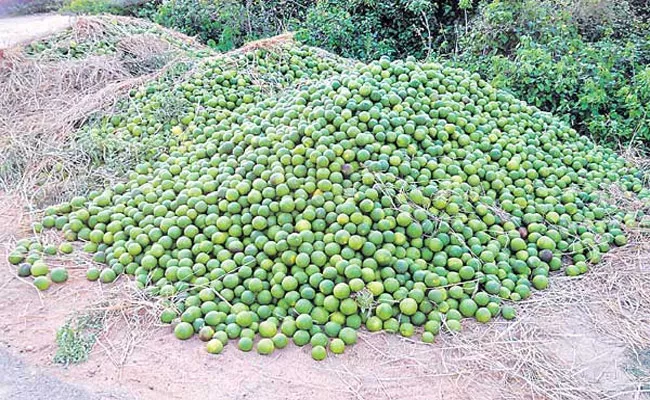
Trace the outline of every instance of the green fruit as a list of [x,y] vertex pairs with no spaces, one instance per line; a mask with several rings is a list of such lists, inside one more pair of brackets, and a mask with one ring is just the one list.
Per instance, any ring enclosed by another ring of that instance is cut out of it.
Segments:
[[22,263],[24,264],[20,264],[17,271],[17,275],[20,277],[27,277],[31,275],[31,265],[30,265],[26,263]]
[[68,273],[66,269],[62,267],[56,267],[51,270],[50,275],[52,282],[57,283],[62,283],[68,280]]
[[548,278],[547,276],[542,275],[538,275],[533,278],[532,283],[535,288],[539,290],[542,290],[547,288],[549,283]]
[[460,308],[458,308],[462,315],[466,317],[473,317],[476,312],[478,308],[478,307],[475,301],[471,299],[465,299],[460,302],[459,307]]
[[259,326],[259,332],[262,337],[266,338],[270,338],[276,335],[277,331],[277,328],[275,324],[271,321],[263,321]]
[[182,340],[186,340],[192,337],[194,333],[194,329],[192,325],[190,323],[184,322],[180,322],[175,326],[174,330],[174,334],[177,338]]
[[339,337],[346,345],[351,345],[356,344],[357,340],[357,334],[355,330],[351,328],[347,327],[346,327],[340,330]]
[[257,345],[257,352],[262,355],[267,355],[271,354],[274,350],[275,348],[274,343],[271,339],[267,338],[264,338],[259,341]]
[[478,308],[475,314],[475,317],[478,322],[485,323],[489,322],[492,317],[492,315],[489,309],[485,307],[481,307],[479,308]]
[[215,333],[213,328],[209,326],[202,326],[198,333],[198,336],[200,340],[206,342],[212,339],[212,338],[214,334]]
[[210,339],[206,344],[206,349],[208,353],[213,354],[220,354],[223,350],[223,344],[220,340],[216,339]]
[[9,254],[8,259],[9,262],[14,265],[17,265],[24,260],[24,256],[21,254],[17,252],[13,252]]
[[52,282],[51,282],[49,278],[45,276],[38,276],[34,279],[33,283],[36,288],[42,291],[46,290],[50,287]]
[[311,353],[312,358],[317,361],[321,361],[325,359],[327,355],[327,352],[324,346],[319,345],[312,348]]
[[49,272],[49,267],[43,262],[39,260],[38,259],[31,267],[31,275],[35,277],[44,276],[48,274]]
[[461,331],[462,327],[462,326],[458,320],[448,320],[446,323],[446,325],[449,331],[456,332],[457,332]]
[[435,339],[435,335],[433,333],[429,332],[423,332],[422,337],[422,341],[425,343],[433,343]]
[[52,245],[47,245],[49,246],[44,247],[44,253],[48,255],[52,255],[52,256],[57,254],[57,249],[56,247]]
[[404,298],[400,303],[399,307],[401,312],[406,315],[414,315],[417,310],[417,303],[414,299],[408,298]]
[[511,320],[516,317],[516,313],[515,309],[511,306],[503,306],[501,309],[501,314],[505,320]]
[[313,346],[317,346],[318,345],[322,346],[326,346],[328,342],[328,338],[325,334],[321,333],[316,333],[314,334],[313,334],[310,340],[310,344]]
[[91,281],[95,281],[99,279],[101,274],[99,269],[95,268],[96,267],[92,267],[88,269],[86,273],[86,278]]
[[311,316],[307,314],[302,314],[297,317],[295,322],[297,328],[303,330],[310,330],[313,324],[313,321]]
[[277,333],[272,339],[274,345],[276,349],[281,349],[287,346],[288,344],[288,338],[282,333]]
[[64,242],[59,245],[59,251],[64,254],[69,254],[73,252],[73,247],[71,243],[67,242]]
[[241,337],[238,343],[238,348],[243,351],[247,352],[252,350],[253,346],[253,341],[251,338],[247,337]]
[[297,346],[303,346],[309,343],[311,337],[308,331],[302,330],[297,330],[292,337],[292,338],[294,342]]
[[575,265],[570,265],[566,267],[565,272],[567,276],[576,276],[580,275],[580,271],[578,267]]
[[99,276],[100,281],[103,283],[109,283],[113,282],[116,278],[117,276],[114,270],[110,269],[105,269],[103,270],[102,270]]
[[329,349],[332,353],[337,354],[341,354],[344,352],[345,348],[345,343],[342,339],[338,338],[333,338],[335,339],[332,339],[329,345]]
[[220,341],[224,347],[228,343],[229,339],[229,338],[226,332],[222,331],[218,331],[214,333],[214,338]]
[[167,308],[161,312],[161,316],[160,318],[162,323],[170,323],[177,317],[177,313],[173,309]]

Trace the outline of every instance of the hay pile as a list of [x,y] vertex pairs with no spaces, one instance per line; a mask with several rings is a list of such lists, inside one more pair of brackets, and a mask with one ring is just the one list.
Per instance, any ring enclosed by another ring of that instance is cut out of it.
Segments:
[[193,58],[194,54],[207,50],[191,38],[144,21],[125,17],[104,16],[79,18],[70,28],[50,36],[3,51],[0,55],[0,190],[17,191],[32,203],[55,202],[72,193],[82,193],[95,184],[102,184],[112,180],[112,173],[96,170],[90,173],[89,166],[94,158],[90,151],[76,146],[72,133],[89,118],[113,108],[134,88],[161,75],[169,68]]

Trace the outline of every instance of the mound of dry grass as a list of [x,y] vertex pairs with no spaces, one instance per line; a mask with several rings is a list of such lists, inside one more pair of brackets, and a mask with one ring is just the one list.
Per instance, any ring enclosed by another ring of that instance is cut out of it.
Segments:
[[[47,46],[42,46],[38,52],[29,54],[25,50],[26,44],[4,51],[0,60],[0,188],[6,191],[17,191],[34,203],[56,202],[73,193],[82,193],[90,187],[110,183],[115,173],[96,169],[91,173],[89,168],[94,155],[75,144],[73,132],[94,115],[111,110],[131,89],[157,78],[169,68],[186,58],[186,49],[202,49],[193,39],[139,20],[125,17],[88,17],[78,19],[71,28],[47,38]],[[90,51],[82,57],[71,57],[68,52],[70,46],[76,47],[80,42]],[[111,51],[93,52],[97,43],[111,43]]]

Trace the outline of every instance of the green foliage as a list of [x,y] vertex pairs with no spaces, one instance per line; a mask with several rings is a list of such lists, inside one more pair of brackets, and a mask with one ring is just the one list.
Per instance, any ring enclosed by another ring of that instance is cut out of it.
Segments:
[[[518,97],[545,110],[560,114],[579,131],[610,144],[625,143],[633,139],[650,143],[650,35],[642,36],[636,24],[619,24],[621,18],[615,19],[608,25],[600,18],[598,33],[576,17],[576,10],[559,7],[552,1],[497,1],[484,7],[479,17],[473,22],[471,31],[461,40],[462,51],[456,61],[468,68],[490,78],[495,86],[510,91]],[[595,41],[590,41],[580,33],[591,32],[590,37],[601,37]]]
[[62,12],[67,12],[77,14],[118,14],[116,15],[126,14],[127,10],[118,3],[111,0],[67,0],[60,10]]
[[148,5],[137,13],[161,24],[194,36],[220,50],[227,50],[239,46],[248,41],[270,36],[289,30],[297,31],[299,39],[308,44],[322,47],[348,57],[365,60],[387,56],[398,58],[409,56],[425,58],[442,46],[448,46],[452,43],[456,26],[478,4],[477,0],[284,0],[164,0],[156,4],[155,12]]
[[77,364],[86,361],[92,348],[97,340],[97,336],[103,327],[105,314],[98,312],[81,315],[74,319],[66,321],[64,325],[57,330],[56,341],[58,347],[53,360],[55,363],[64,365]]
[[161,2],[156,11],[152,13],[148,10],[143,11],[142,15],[148,16],[156,22],[162,25],[176,29],[186,34],[197,37],[202,41],[219,50],[225,51],[240,46],[248,41],[278,34],[285,30],[290,21],[301,16],[305,6],[300,2],[295,2],[287,0],[274,0],[270,1],[256,0],[243,1],[239,0],[166,0]]
[[436,1],[414,0],[323,0],[308,9],[305,21],[299,25],[299,38],[311,45],[319,46],[342,55],[363,60],[369,60],[385,56],[400,58],[411,56],[418,58],[428,57],[434,50],[447,43],[446,37],[468,9],[472,8],[473,2],[469,0],[440,0]]
[[233,39],[241,35],[241,27],[244,23],[243,18],[244,14],[243,9],[237,1],[231,0],[218,1],[196,0],[170,0],[162,3],[154,17],[155,22],[168,27],[172,27],[188,35],[196,36],[205,43],[217,42],[219,50],[228,50],[239,44]]

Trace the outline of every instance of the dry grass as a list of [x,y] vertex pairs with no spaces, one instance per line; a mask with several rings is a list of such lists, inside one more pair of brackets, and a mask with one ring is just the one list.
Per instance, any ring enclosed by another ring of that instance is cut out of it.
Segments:
[[102,291],[102,296],[93,304],[81,312],[81,313],[102,315],[102,327],[97,339],[95,351],[107,356],[116,367],[123,367],[135,348],[151,337],[160,322],[160,314],[163,308],[161,300],[150,296],[144,290],[137,288],[134,281],[124,279]]
[[81,60],[62,56],[58,52],[46,50],[34,57],[24,54],[21,46],[5,51],[0,61],[0,188],[7,191],[18,191],[26,198],[37,204],[45,200],[56,202],[73,193],[82,193],[92,187],[108,184],[116,177],[114,172],[99,169],[90,173],[89,166],[97,155],[75,144],[73,134],[81,125],[94,115],[111,110],[131,89],[156,79],[181,60],[182,54],[173,44],[177,41],[201,48],[193,40],[178,33],[165,30],[169,36],[164,38],[150,33],[132,34],[133,29],[152,27],[136,19],[117,17],[90,17],[78,19],[74,26],[49,39],[67,46],[72,41],[96,43],[110,39],[116,41],[115,52],[107,55],[89,55]]
[[244,54],[256,50],[261,49],[268,50],[272,50],[285,45],[294,43],[295,32],[289,32],[269,38],[267,38],[258,40],[247,43],[239,48],[229,51],[227,54],[233,55],[238,54]]

